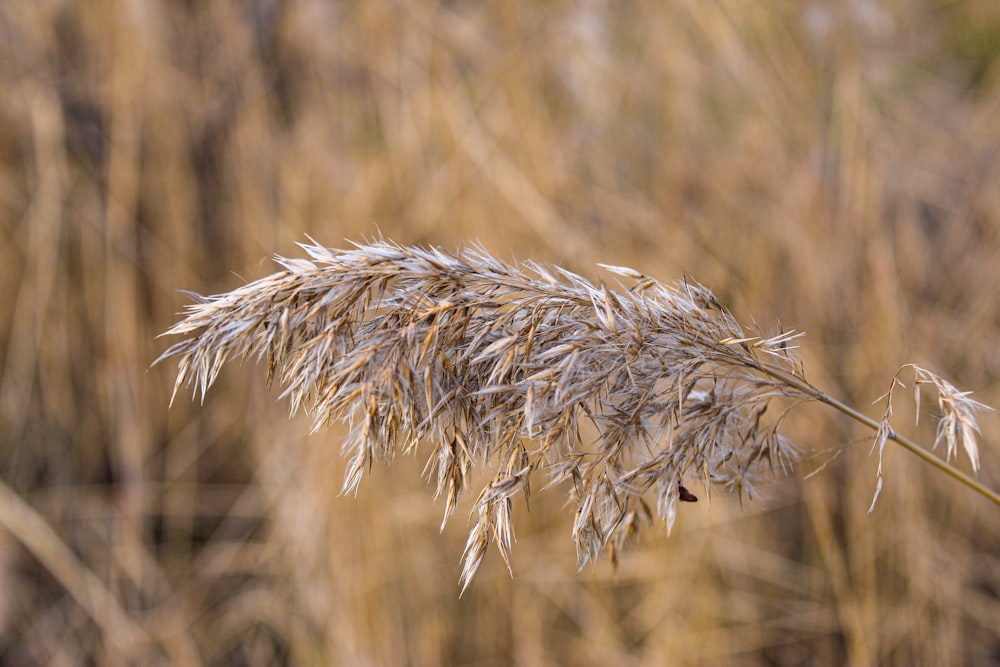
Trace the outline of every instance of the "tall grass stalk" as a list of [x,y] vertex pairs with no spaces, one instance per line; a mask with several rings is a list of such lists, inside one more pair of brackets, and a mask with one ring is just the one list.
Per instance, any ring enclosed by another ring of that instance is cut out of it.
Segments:
[[[295,413],[301,407],[312,416],[316,428],[345,419],[353,428],[342,446],[350,461],[342,489],[354,492],[368,468],[425,445],[430,449],[425,471],[445,498],[444,521],[452,514],[477,465],[493,473],[472,509],[475,519],[465,549],[462,585],[467,586],[492,541],[507,561],[513,540],[512,501],[519,494],[527,501],[538,472],[552,485],[565,482],[576,514],[572,532],[581,568],[608,547],[612,557],[655,515],[672,528],[680,502],[697,500],[685,485],[722,486],[749,498],[759,478],[788,471],[798,452],[780,430],[789,409],[809,400],[824,403],[873,429],[880,460],[876,496],[882,487],[881,451],[891,439],[999,505],[1000,496],[896,432],[891,425],[893,391],[902,383],[894,377],[882,419],[877,421],[828,396],[807,380],[793,344],[800,335],[786,331],[767,336],[741,326],[709,289],[689,281],[666,286],[630,268],[603,266],[631,284],[614,289],[557,267],[502,262],[479,247],[454,254],[378,241],[339,251],[303,243],[308,259],[276,258],[285,270],[221,295],[200,298],[166,334],[185,336],[156,361],[177,357],[179,365],[174,392],[188,384],[203,398],[227,360],[251,357],[266,361],[269,381],[277,380]],[[950,460],[961,447],[978,470],[976,412],[989,409],[935,374],[910,365],[918,407],[920,387],[931,385],[937,393],[941,415],[935,446],[942,443]]]

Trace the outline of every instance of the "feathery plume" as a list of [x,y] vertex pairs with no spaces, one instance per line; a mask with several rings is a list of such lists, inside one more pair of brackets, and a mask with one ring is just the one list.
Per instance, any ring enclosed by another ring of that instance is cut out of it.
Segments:
[[[367,469],[424,445],[430,450],[425,472],[445,498],[444,521],[453,513],[475,466],[487,468],[492,476],[475,503],[461,581],[464,591],[492,541],[507,563],[514,536],[510,513],[515,496],[529,497],[533,477],[542,473],[550,485],[564,482],[576,512],[572,532],[581,568],[607,547],[615,555],[655,513],[671,530],[680,502],[697,500],[683,484],[722,485],[745,497],[759,476],[784,471],[796,452],[778,430],[784,412],[769,421],[763,415],[776,398],[783,407],[826,396],[807,383],[792,344],[799,334],[785,333],[766,338],[745,330],[706,287],[687,281],[668,286],[629,268],[602,267],[633,284],[615,289],[555,266],[502,262],[479,246],[454,254],[379,240],[342,251],[301,243],[309,259],[276,258],[284,270],[224,294],[199,299],[166,334],[186,336],[156,360],[179,359],[174,393],[187,384],[203,399],[226,361],[253,357],[266,362],[269,382],[277,380],[294,411],[307,410],[317,429],[337,420],[352,425],[343,448],[349,459],[343,491],[355,491]],[[961,411],[954,421],[942,420],[942,436],[951,455],[959,440],[976,462],[974,426]],[[951,405],[969,404],[961,393],[948,391],[942,400]]]

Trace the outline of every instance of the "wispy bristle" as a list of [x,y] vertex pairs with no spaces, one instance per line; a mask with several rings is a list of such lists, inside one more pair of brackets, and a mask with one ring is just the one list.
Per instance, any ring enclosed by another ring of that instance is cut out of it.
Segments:
[[876,489],[869,513],[873,511],[883,486],[883,453],[887,441],[896,436],[890,425],[893,408],[894,389],[905,386],[899,377],[905,371],[911,371],[914,376],[912,392],[916,408],[916,418],[919,422],[921,410],[920,399],[922,385],[931,385],[937,394],[940,417],[934,447],[945,444],[945,459],[949,461],[955,458],[960,445],[965,452],[975,473],[979,468],[978,436],[980,431],[976,417],[976,412],[991,412],[992,408],[971,398],[971,392],[960,390],[939,375],[915,364],[907,364],[900,368],[892,379],[889,390],[875,401],[885,400],[886,408],[875,435],[873,451],[878,450],[879,459]]

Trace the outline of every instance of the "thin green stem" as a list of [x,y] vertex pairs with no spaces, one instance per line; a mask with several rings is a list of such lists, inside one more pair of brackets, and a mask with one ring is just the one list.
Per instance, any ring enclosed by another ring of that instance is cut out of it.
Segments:
[[[910,439],[892,430],[888,438],[946,474],[1000,506],[1000,493],[988,488],[973,478],[933,454]],[[816,387],[788,372],[761,364],[760,370],[768,375],[801,391],[818,401],[826,404],[858,422],[876,431],[879,429],[879,422],[861,413],[847,404],[831,397]]]

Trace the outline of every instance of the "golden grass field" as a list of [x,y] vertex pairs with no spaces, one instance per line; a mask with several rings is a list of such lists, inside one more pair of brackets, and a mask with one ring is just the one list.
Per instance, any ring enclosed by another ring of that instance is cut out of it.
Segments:
[[[309,417],[289,415],[257,364],[227,366],[202,405],[183,392],[168,410],[175,367],[151,364],[171,341],[159,337],[195,293],[219,293],[278,270],[271,255],[299,256],[308,235],[333,248],[376,237],[455,250],[478,241],[498,257],[549,261],[594,278],[600,263],[630,266],[665,282],[688,276],[712,288],[741,321],[804,331],[801,353],[812,381],[875,417],[896,368],[913,361],[939,372],[986,404],[1000,406],[1000,10],[992,0],[754,2],[700,0],[507,3],[433,2],[11,0],[0,4],[0,598],[0,665],[1000,665],[1000,508],[889,443],[884,492],[869,516],[878,458],[869,455],[872,434],[819,404],[802,406],[786,426],[804,450],[801,465],[744,507],[721,491],[683,508],[671,535],[654,525],[614,569],[606,559],[578,572],[564,494],[552,489],[516,506],[512,577],[494,549],[462,597],[459,584],[471,497],[439,534],[443,499],[434,500],[421,453],[371,471],[355,496],[343,496],[339,427],[310,434]],[[1000,489],[1000,416],[983,416],[980,482]],[[895,425],[930,446],[935,422],[914,420],[901,400]]]

